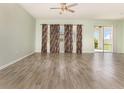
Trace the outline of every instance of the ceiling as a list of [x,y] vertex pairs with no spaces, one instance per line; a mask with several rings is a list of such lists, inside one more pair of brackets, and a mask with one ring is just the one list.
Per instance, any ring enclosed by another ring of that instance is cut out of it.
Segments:
[[31,4],[20,4],[21,6],[22,7],[33,16],[36,18],[47,19],[100,19],[113,20],[124,19],[124,3],[120,4],[122,3],[115,4],[114,2],[114,4],[108,3],[105,4],[105,3],[78,3],[78,5],[74,7],[71,8],[76,11],[74,12],[76,13],[72,13],[68,12],[61,15],[59,14],[59,10],[52,10],[49,8],[54,7],[58,7],[59,5],[59,3],[41,3],[37,4],[33,3]]

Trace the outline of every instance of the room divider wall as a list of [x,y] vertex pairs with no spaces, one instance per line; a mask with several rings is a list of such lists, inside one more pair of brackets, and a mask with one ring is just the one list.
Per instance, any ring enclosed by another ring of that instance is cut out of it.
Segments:
[[[47,53],[47,48],[48,40],[47,36],[48,38],[48,33],[50,37],[50,53],[61,53],[59,52],[60,48],[60,24],[50,24],[49,27],[48,24],[42,24],[42,46],[41,53]],[[73,34],[74,34],[73,31],[73,29],[74,25],[72,24],[65,24],[63,25],[64,27],[64,53],[74,53],[72,52],[73,50],[73,41],[74,43],[73,38]],[[75,40],[76,44],[76,52],[77,54],[81,54],[82,52],[82,34],[83,30],[82,32],[83,29],[81,24],[77,24],[76,27],[76,34],[75,37],[76,35],[76,42]],[[49,30],[50,33],[49,34],[48,32],[48,26],[50,29]]]

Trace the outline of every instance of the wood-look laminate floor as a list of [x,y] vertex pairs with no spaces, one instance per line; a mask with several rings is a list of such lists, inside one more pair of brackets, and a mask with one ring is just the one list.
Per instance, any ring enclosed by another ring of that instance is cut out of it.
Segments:
[[73,54],[45,54],[43,55],[36,53],[6,68],[0,71],[0,88],[26,88],[39,88],[43,89],[46,88],[50,89],[52,88],[56,89],[65,88],[63,89],[69,88],[67,89],[74,88],[124,88],[124,54],[116,54],[106,53],[86,54],[79,55]]

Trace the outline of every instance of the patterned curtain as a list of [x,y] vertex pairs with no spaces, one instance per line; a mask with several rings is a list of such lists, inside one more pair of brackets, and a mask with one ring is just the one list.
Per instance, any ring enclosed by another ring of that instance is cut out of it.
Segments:
[[77,25],[77,40],[76,44],[77,48],[76,50],[77,54],[81,54],[82,52],[82,25]]
[[46,24],[42,24],[42,45],[41,52],[43,53],[47,53],[47,35],[48,25]]
[[59,35],[60,25],[58,24],[54,24],[56,25],[50,25],[50,53],[59,53],[59,39],[60,33]]
[[72,41],[73,43],[72,39],[72,35],[73,25],[69,24],[68,25],[64,25],[64,36],[65,40],[63,41],[65,41],[64,45],[65,53],[72,53],[73,48]]

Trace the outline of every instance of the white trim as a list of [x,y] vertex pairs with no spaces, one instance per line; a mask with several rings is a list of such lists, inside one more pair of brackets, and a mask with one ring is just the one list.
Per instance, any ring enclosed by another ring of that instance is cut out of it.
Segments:
[[0,70],[1,70],[17,62],[18,62],[23,59],[35,53],[36,52],[32,52],[20,58],[8,63],[2,66],[0,66]]
[[41,49],[36,49],[35,52],[41,52]]

